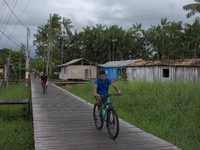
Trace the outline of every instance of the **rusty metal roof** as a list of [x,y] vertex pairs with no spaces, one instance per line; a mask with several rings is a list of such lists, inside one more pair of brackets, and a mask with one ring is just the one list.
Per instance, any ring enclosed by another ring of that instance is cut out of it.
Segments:
[[102,65],[102,67],[106,67],[104,68],[109,67],[124,67],[128,65],[136,62],[141,60],[143,59],[136,59],[132,60],[128,60],[116,61],[110,61]]
[[133,63],[126,66],[126,67],[147,66],[189,66],[187,67],[191,66],[195,66],[200,67],[200,58],[195,59],[193,58],[191,59],[185,59],[169,60],[152,60],[146,61],[144,60]]

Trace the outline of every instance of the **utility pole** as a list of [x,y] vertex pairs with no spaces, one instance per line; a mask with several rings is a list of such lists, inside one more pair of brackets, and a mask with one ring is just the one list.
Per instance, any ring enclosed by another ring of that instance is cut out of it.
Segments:
[[29,34],[29,27],[27,27],[27,44],[26,57],[26,67],[25,80],[25,86],[28,87],[28,83],[29,71],[29,52],[28,48],[29,38],[28,40]]
[[64,39],[62,37],[62,53],[61,51],[62,55],[61,58],[62,56],[61,60],[61,64],[63,64],[63,47],[64,41],[63,43]]
[[64,38],[64,28],[63,26],[62,37],[62,43],[61,47],[62,45],[62,49],[61,56],[62,54],[61,59],[61,64],[63,64],[63,50]]

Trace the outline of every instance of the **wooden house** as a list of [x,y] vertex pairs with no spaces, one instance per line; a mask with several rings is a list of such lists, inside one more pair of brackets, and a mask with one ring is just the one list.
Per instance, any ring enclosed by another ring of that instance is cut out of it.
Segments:
[[79,58],[81,59],[76,59],[68,62],[64,64],[58,65],[58,67],[61,67],[61,72],[59,74],[59,79],[65,80],[72,79],[84,79],[97,78],[97,67],[99,66],[83,58]]
[[127,68],[127,72],[128,80],[133,81],[159,81],[169,81],[171,82],[180,81],[184,82],[189,81],[194,83],[195,82],[200,82],[200,59],[179,59],[177,60],[157,60],[143,61],[139,61],[126,66]]
[[117,79],[117,76],[123,73],[123,72],[127,73],[126,72],[127,67],[126,66],[133,63],[138,61],[142,59],[133,59],[135,60],[130,60],[114,61],[110,61],[100,66],[104,67],[101,69],[106,73],[106,77],[109,78],[113,79]]

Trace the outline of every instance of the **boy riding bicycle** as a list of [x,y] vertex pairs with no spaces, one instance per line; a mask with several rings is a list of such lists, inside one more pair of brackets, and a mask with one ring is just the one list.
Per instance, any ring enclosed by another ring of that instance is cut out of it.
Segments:
[[47,85],[48,87],[47,77],[44,73],[41,77],[41,81],[42,87],[43,89],[43,83],[45,83],[45,88],[46,86],[45,90],[47,93]]
[[108,78],[106,78],[106,73],[104,71],[100,71],[99,74],[99,78],[97,78],[94,82],[94,86],[93,91],[97,101],[98,111],[97,115],[95,115],[99,117],[100,115],[100,109],[102,101],[104,105],[105,101],[106,103],[107,97],[103,97],[103,98],[99,95],[103,95],[108,94],[109,86],[110,85],[119,92],[119,95],[122,95],[123,94],[117,86]]

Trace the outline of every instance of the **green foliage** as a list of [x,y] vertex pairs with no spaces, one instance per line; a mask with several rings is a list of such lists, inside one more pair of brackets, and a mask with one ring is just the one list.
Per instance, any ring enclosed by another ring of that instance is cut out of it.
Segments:
[[[10,53],[11,52],[10,64],[14,64],[13,65],[11,68],[11,72],[10,77],[12,78],[19,78],[19,69],[21,66],[21,78],[24,78],[25,76],[26,66],[25,62],[26,63],[25,51],[25,47],[22,43],[21,49],[18,51],[14,51],[11,49],[4,48],[0,50],[3,50],[6,54],[4,58],[3,57],[4,61],[3,61],[5,65],[6,63]],[[16,72],[17,77],[15,75]],[[14,72],[15,70],[15,74]]]
[[127,80],[128,76],[127,77],[127,73],[123,73],[119,75],[117,75],[117,79],[123,80]]
[[187,15],[186,14],[187,18],[189,18],[194,15],[198,12],[199,14],[200,10],[200,0],[196,0],[194,1],[198,3],[196,3],[188,4],[183,6],[183,9],[187,11],[190,10],[190,11]]
[[[143,130],[169,142],[184,150],[196,149],[200,149],[200,122],[199,124],[200,106],[199,98],[200,96],[200,88],[199,84],[174,82],[176,83],[163,82],[133,82],[115,81],[114,83],[124,92],[124,96],[114,97],[110,98],[117,112],[119,117],[128,122],[138,127]],[[96,102],[93,96],[93,83],[92,83],[81,86],[74,85],[73,88],[67,90],[84,99],[94,104]],[[109,93],[116,93],[116,90],[110,87]]]
[[[24,105],[0,105],[0,126],[1,130],[0,139],[0,145],[1,149],[34,149],[33,132],[32,120],[32,116],[30,114],[28,122],[26,119],[26,112],[25,110],[26,106]],[[22,99],[29,98],[30,102],[30,108],[32,107],[31,104],[31,88],[30,84],[27,89],[25,86],[25,83],[18,84],[14,83],[9,83],[10,87],[9,88],[5,90],[2,85],[1,87],[0,85],[0,99],[3,100]],[[32,114],[32,112],[29,113]]]

